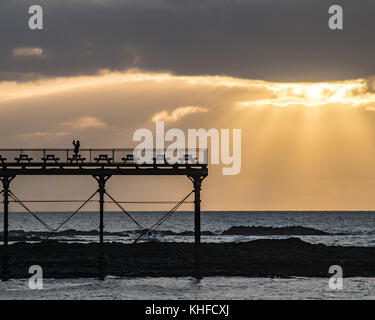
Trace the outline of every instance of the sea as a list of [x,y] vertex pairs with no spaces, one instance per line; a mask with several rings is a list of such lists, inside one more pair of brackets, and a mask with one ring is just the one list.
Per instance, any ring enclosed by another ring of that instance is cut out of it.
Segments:
[[[375,299],[375,278],[344,278],[342,289],[331,289],[329,285],[330,276],[327,269],[327,278],[254,278],[232,277],[208,277],[198,281],[192,278],[120,278],[109,276],[103,281],[95,279],[44,279],[42,290],[31,290],[28,285],[28,279],[18,279],[0,283],[0,299],[130,299],[250,299]],[[312,228],[332,234],[321,236],[293,236],[310,243],[321,243],[333,246],[375,246],[375,212],[369,211],[238,211],[208,211],[201,214],[201,229],[211,233],[202,237],[202,242],[241,242],[267,238],[273,239],[288,238],[292,236],[261,236],[223,235],[223,232],[234,226],[282,227],[297,226]],[[144,228],[150,228],[167,213],[157,211],[140,212],[129,212],[131,218],[123,212],[105,212],[104,221],[106,234],[105,241],[131,243],[139,236],[139,227],[132,219]],[[53,229],[57,228],[72,214],[68,212],[35,212],[38,218],[26,212],[10,212],[9,217],[9,230],[38,235],[43,231],[47,231],[40,219]],[[170,242],[194,242],[193,235],[180,235],[194,230],[194,212],[180,211],[173,214],[157,228],[156,240]],[[85,242],[98,241],[97,233],[100,215],[96,212],[78,212],[61,227],[59,231],[70,230],[63,239],[70,242]],[[149,241],[146,236],[142,241]],[[1,221],[0,225],[1,231],[3,226]],[[88,231],[83,234],[78,231]]]

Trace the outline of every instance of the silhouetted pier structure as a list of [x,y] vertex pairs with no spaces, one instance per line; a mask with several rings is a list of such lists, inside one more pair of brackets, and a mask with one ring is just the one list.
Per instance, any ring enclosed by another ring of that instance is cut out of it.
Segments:
[[[98,183],[98,189],[92,196],[61,225],[55,230],[45,224],[49,231],[53,234],[78,211],[98,193],[100,218],[99,224],[100,260],[100,278],[104,279],[105,273],[103,266],[104,220],[104,198],[105,194],[125,213],[131,217],[125,209],[110,195],[105,190],[106,183],[113,175],[172,175],[187,176],[193,183],[193,191],[179,203],[185,201],[190,194],[194,192],[194,232],[195,236],[194,251],[194,275],[197,279],[201,279],[200,264],[201,224],[200,211],[201,200],[200,195],[202,182],[208,174],[206,149],[181,149],[177,151],[178,163],[173,163],[166,155],[165,150],[152,149],[152,163],[140,164],[138,150],[130,149],[81,149],[77,155],[73,149],[0,149],[0,178],[2,182],[3,208],[4,219],[3,240],[4,247],[2,281],[9,280],[8,246],[9,232],[8,228],[9,208],[9,197],[24,207],[29,213],[33,214],[24,204],[10,189],[11,182],[18,176],[45,175],[88,175],[94,177]],[[144,235],[148,234],[148,230],[144,228]],[[132,218],[137,225],[141,226]]]

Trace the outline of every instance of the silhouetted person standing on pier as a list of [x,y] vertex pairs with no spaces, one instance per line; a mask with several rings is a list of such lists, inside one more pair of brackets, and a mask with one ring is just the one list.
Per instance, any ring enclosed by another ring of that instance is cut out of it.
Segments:
[[74,154],[77,156],[79,152],[80,146],[80,142],[78,139],[77,141],[73,140],[73,142],[72,142],[74,146]]

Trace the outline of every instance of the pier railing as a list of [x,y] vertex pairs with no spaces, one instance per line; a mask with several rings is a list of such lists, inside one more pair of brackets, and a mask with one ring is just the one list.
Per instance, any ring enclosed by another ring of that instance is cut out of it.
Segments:
[[173,150],[165,149],[112,148],[103,148],[99,149],[95,148],[74,150],[75,149],[0,149],[0,166],[17,166],[40,165],[53,166],[61,164],[66,165],[106,165],[113,166],[145,164],[171,165],[178,164],[203,165],[207,165],[207,149],[177,149]]

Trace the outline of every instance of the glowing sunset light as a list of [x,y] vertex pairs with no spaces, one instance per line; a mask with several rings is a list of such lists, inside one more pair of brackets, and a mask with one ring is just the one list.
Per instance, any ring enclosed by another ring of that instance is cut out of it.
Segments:
[[272,106],[287,107],[293,105],[299,105],[308,107],[321,106],[334,103],[339,104],[350,105],[354,107],[375,103],[375,94],[368,89],[368,82],[363,79],[331,83],[271,83],[266,86],[273,94],[272,98],[249,101],[243,101],[238,103],[238,108],[257,106],[274,105]]

